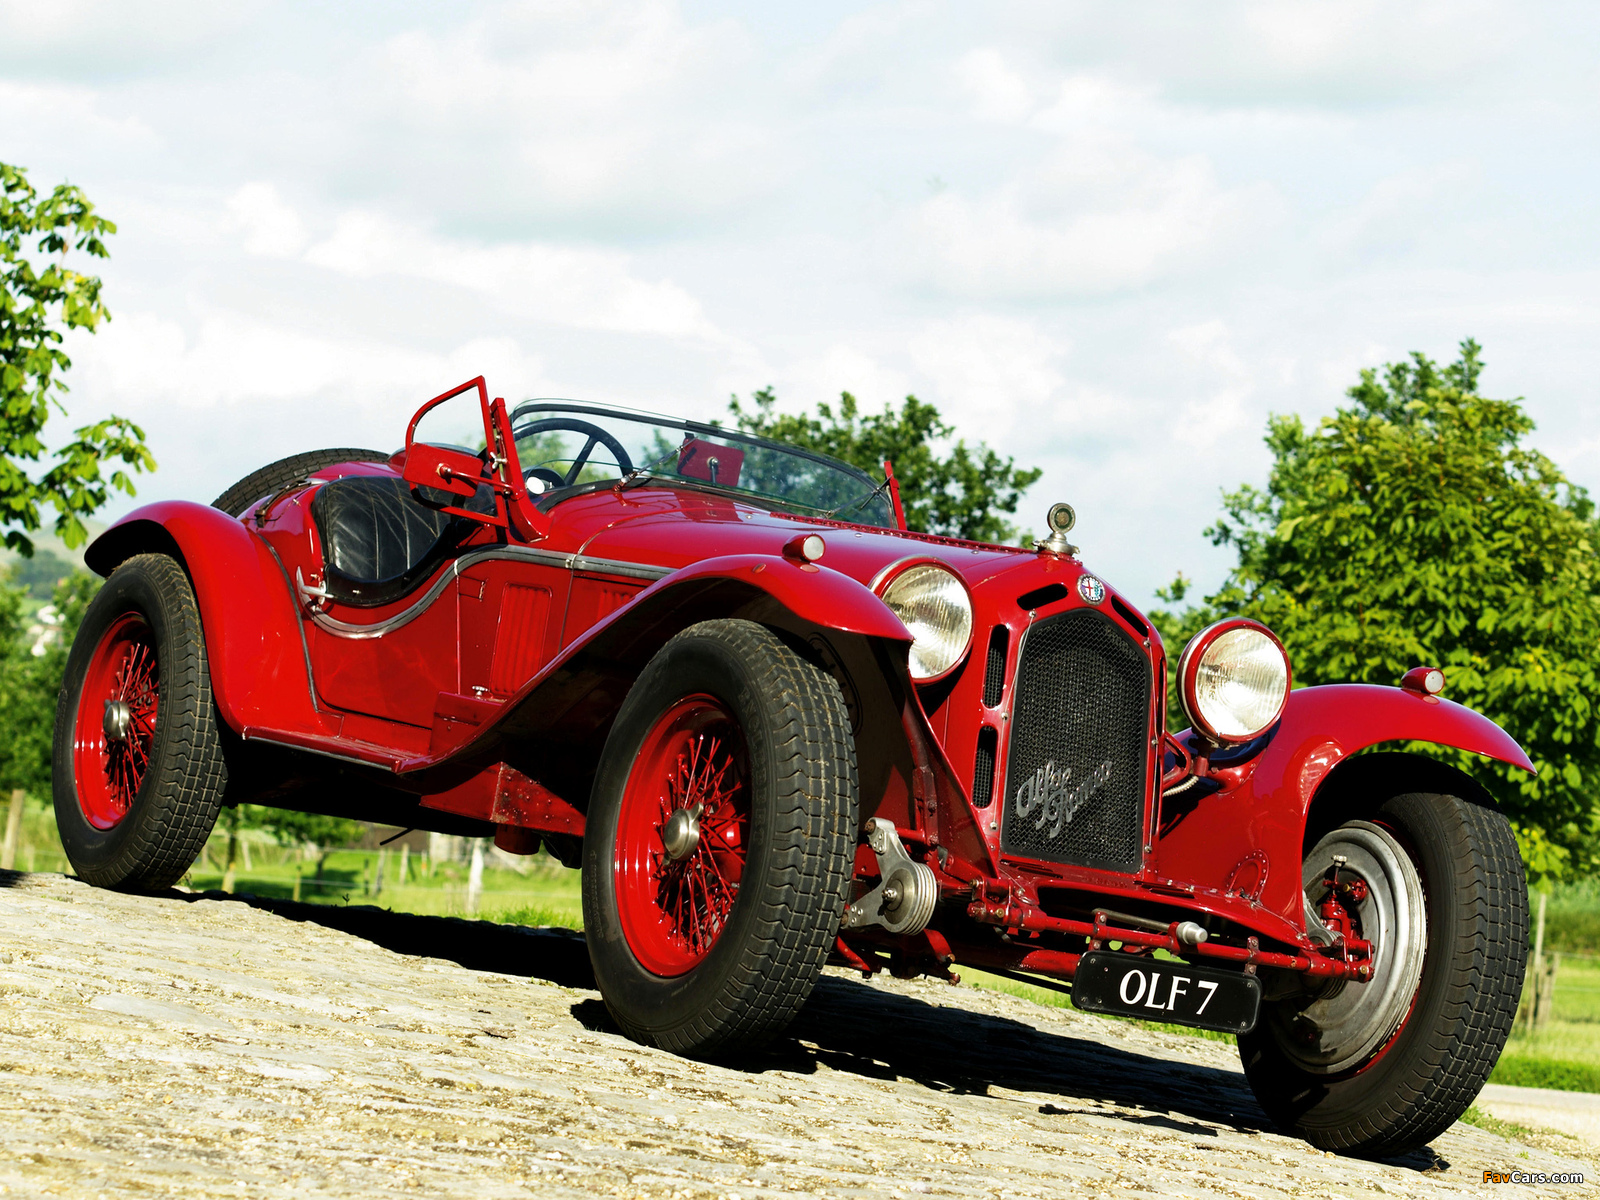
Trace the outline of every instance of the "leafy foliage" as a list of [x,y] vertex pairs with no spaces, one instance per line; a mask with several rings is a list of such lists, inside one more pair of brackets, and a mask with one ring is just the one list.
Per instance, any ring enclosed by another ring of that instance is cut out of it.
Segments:
[[364,828],[360,822],[349,819],[255,805],[243,805],[232,811],[238,817],[228,816],[229,821],[236,820],[239,828],[260,828],[269,831],[281,845],[313,844],[324,848],[341,846],[357,841],[362,835]]
[[113,487],[132,495],[135,490],[127,469],[143,471],[156,467],[139,426],[115,416],[76,429],[73,439],[50,454],[53,462],[40,478],[33,478],[26,467],[47,455],[42,433],[53,408],[66,415],[60,398],[68,390],[61,377],[72,365],[62,347],[63,328],[93,331],[110,316],[101,299],[101,280],[67,265],[70,251],[104,259],[108,254],[103,238],[115,232],[115,225],[99,216],[80,189],[63,183],[42,199],[19,168],[0,162],[0,522],[20,527],[7,530],[4,543],[28,556],[33,546],[26,533],[40,529],[42,503],[56,509],[55,530],[69,548],[82,544],[87,534],[81,518],[104,505]]
[[919,531],[991,542],[1016,542],[1023,534],[1005,517],[1016,513],[1022,494],[1043,475],[1040,469],[1016,469],[1014,459],[1003,457],[983,443],[971,448],[960,438],[942,456],[937,448],[956,433],[933,406],[908,395],[901,409],[887,404],[881,414],[862,415],[858,400],[848,392],[842,393],[837,413],[829,403],[819,404],[814,414],[779,414],[774,389],[767,387],[752,394],[752,407],[746,407],[734,396],[729,409],[739,430],[835,457],[880,478],[885,460],[892,462],[908,525]]
[[[1495,719],[1524,745],[1540,772],[1535,778],[1494,763],[1500,792],[1535,874],[1558,874],[1592,867],[1600,767],[1594,707],[1600,624],[1600,535],[1592,501],[1544,455],[1522,443],[1535,427],[1518,402],[1478,396],[1481,348],[1469,339],[1455,362],[1441,367],[1420,353],[1376,371],[1368,368],[1347,394],[1353,402],[1308,431],[1298,417],[1272,416],[1265,437],[1275,460],[1265,490],[1246,485],[1223,496],[1224,515],[1207,534],[1237,552],[1237,564],[1222,589],[1202,606],[1154,614],[1175,655],[1182,636],[1220,615],[1239,613],[1262,619],[1286,641],[1299,684],[1359,681],[1392,684],[1412,665],[1444,668],[1450,697]],[[1181,577],[1163,598],[1181,603],[1185,583]],[[1481,776],[1481,764],[1461,763]]]
[[57,635],[46,644],[43,655],[34,655],[22,613],[27,591],[0,581],[0,709],[8,716],[0,740],[0,791],[20,787],[39,797],[51,794],[51,753],[56,704],[69,649],[86,608],[102,581],[80,570],[72,570],[54,589],[53,598]]

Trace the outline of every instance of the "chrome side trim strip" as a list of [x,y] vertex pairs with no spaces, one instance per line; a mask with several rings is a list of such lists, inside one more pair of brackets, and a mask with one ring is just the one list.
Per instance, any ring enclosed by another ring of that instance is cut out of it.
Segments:
[[480,562],[496,560],[526,561],[576,571],[589,571],[645,580],[652,582],[673,573],[672,568],[522,547],[506,546],[483,549],[457,558],[413,605],[389,618],[369,624],[341,621],[320,611],[311,611],[310,618],[317,626],[331,635],[354,640],[379,638],[404,626],[424,613],[462,571]]
[[586,571],[647,580],[652,582],[674,573],[674,569],[670,568],[574,555],[568,562],[573,571]]

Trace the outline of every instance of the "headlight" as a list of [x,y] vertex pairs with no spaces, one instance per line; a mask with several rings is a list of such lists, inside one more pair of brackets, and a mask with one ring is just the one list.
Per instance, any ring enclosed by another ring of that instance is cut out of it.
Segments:
[[1231,618],[1211,625],[1191,639],[1181,657],[1178,670],[1181,703],[1195,730],[1213,742],[1229,745],[1249,741],[1269,729],[1281,716],[1290,688],[1290,664],[1281,642],[1262,624],[1245,618]]
[[939,564],[925,562],[909,566],[893,575],[881,591],[883,601],[901,620],[913,636],[909,664],[911,677],[919,681],[934,679],[951,670],[965,655],[971,640],[973,620],[972,604],[964,584],[954,572]]

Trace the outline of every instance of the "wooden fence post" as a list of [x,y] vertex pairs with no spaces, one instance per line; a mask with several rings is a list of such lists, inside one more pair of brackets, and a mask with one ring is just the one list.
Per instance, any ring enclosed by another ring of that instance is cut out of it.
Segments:
[[482,890],[484,862],[483,839],[473,838],[471,844],[472,855],[470,863],[466,899],[467,913],[471,916],[478,916]]
[[10,870],[14,868],[20,838],[25,796],[24,790],[19,788],[12,791],[9,805],[3,846],[0,850],[0,869]]
[[1541,890],[1536,919],[1533,952],[1528,965],[1522,1001],[1516,1021],[1530,1034],[1547,1026],[1553,1012],[1553,996],[1555,980],[1559,969],[1559,955],[1545,956],[1544,951],[1545,922],[1548,893]]

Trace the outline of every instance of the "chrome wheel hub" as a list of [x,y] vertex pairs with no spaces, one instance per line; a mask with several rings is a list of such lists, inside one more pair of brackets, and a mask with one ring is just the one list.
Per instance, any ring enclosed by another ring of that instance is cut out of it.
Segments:
[[132,707],[126,700],[106,700],[104,709],[103,729],[108,739],[114,742],[120,742],[126,739],[132,724]]
[[1338,867],[1341,879],[1355,874],[1367,884],[1367,897],[1350,907],[1363,937],[1372,943],[1372,977],[1365,982],[1342,981],[1302,1007],[1289,1002],[1271,1006],[1268,1025],[1285,1054],[1301,1068],[1315,1074],[1336,1074],[1359,1065],[1390,1038],[1408,1013],[1420,981],[1427,940],[1425,900],[1417,868],[1401,845],[1384,828],[1359,820],[1334,829],[1321,840],[1305,860],[1302,880],[1310,910],[1315,911],[1327,891],[1324,882],[1337,855],[1346,861]]
[[668,856],[672,861],[680,861],[691,855],[697,847],[700,837],[699,819],[703,810],[703,804],[698,803],[691,807],[676,810],[661,828],[662,842]]

